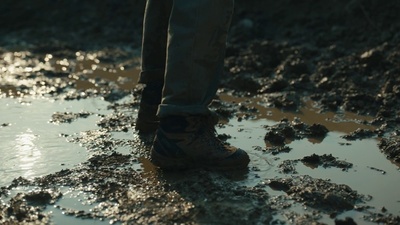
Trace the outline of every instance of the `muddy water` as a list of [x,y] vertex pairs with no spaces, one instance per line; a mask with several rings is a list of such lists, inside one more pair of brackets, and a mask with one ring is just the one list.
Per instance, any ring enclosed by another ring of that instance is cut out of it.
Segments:
[[[259,152],[250,151],[251,159],[251,166],[257,167],[260,171],[253,171],[244,182],[245,185],[253,185],[259,181],[258,177],[267,178],[284,177],[277,167],[281,163],[286,160],[296,160],[314,154],[331,154],[339,159],[352,163],[353,167],[345,172],[338,168],[314,168],[301,163],[296,164],[297,175],[309,175],[315,178],[326,179],[334,183],[347,185],[365,195],[373,197],[368,204],[380,209],[385,208],[397,215],[400,211],[400,194],[398,190],[400,170],[398,165],[387,159],[378,149],[378,138],[352,141],[345,140],[343,136],[357,129],[375,130],[374,126],[365,124],[372,118],[347,112],[336,114],[331,112],[319,113],[319,109],[310,101],[306,102],[304,107],[298,112],[284,112],[278,109],[264,107],[261,99],[255,98],[251,100],[244,98],[239,98],[228,95],[220,95],[221,99],[225,101],[241,103],[249,107],[257,108],[259,113],[255,120],[231,120],[229,124],[219,131],[233,135],[229,142],[244,149],[251,149],[264,148],[269,145],[264,141],[265,131],[265,126],[271,126],[284,119],[291,121],[296,118],[308,124],[319,123],[328,128],[330,132],[323,140],[307,139],[293,141],[288,146],[293,149],[288,153],[282,153],[276,156],[266,155]],[[358,211],[353,210],[344,213],[337,218],[353,217],[357,223],[364,224],[365,220],[357,220],[361,215]],[[272,195],[278,196],[283,193],[270,190]],[[324,221],[329,224],[329,218]],[[302,207],[298,206],[300,211]]]
[[[312,168],[300,163],[296,165],[297,175],[309,175],[316,178],[328,179],[335,183],[348,185],[354,190],[373,197],[369,204],[379,209],[383,207],[394,213],[398,213],[400,208],[400,195],[397,188],[400,184],[398,166],[387,160],[377,147],[377,140],[371,139],[349,142],[342,138],[349,125],[354,128],[367,126],[352,122],[333,122],[330,114],[326,114],[325,122],[331,131],[325,139],[321,141],[303,139],[290,143],[291,151],[274,156],[254,150],[267,145],[264,141],[265,125],[273,125],[278,121],[271,119],[260,118],[253,120],[246,120],[238,121],[233,119],[223,127],[218,129],[218,133],[225,133],[232,136],[229,142],[248,151],[251,158],[250,167],[258,170],[253,170],[243,179],[237,182],[247,186],[253,186],[262,181],[270,178],[290,176],[281,174],[277,167],[283,160],[296,160],[312,154],[330,154],[353,164],[353,168],[345,172],[338,168]],[[108,103],[99,98],[73,101],[54,101],[47,99],[38,99],[30,98],[18,99],[2,98],[0,102],[3,121],[6,121],[12,125],[1,128],[0,148],[2,153],[0,168],[2,176],[0,186],[6,186],[15,178],[20,176],[30,179],[75,166],[89,158],[91,153],[86,151],[84,147],[66,141],[65,137],[59,134],[72,135],[80,132],[99,128],[95,124],[100,118],[95,115],[79,119],[69,124],[53,124],[48,121],[52,114],[57,111],[83,111],[96,112],[103,114],[111,113],[107,108]],[[87,201],[88,196],[83,193],[74,193],[66,188],[63,198],[56,204],[78,210],[88,210],[96,206]],[[314,111],[308,108],[304,108],[301,114],[283,113],[274,109],[268,109],[273,112],[269,116],[274,117],[274,112],[279,113],[279,117],[310,117],[314,116]],[[75,220],[64,215],[59,208],[49,208],[47,212],[52,212],[55,221],[62,222]],[[132,133],[115,133],[116,138],[126,139],[132,137]],[[354,210],[344,213],[341,217],[351,216],[357,218],[358,211]],[[364,120],[368,118],[351,115],[346,121]],[[270,189],[270,194],[278,196],[285,193]],[[121,153],[128,154],[130,149],[119,149]],[[97,220],[96,225],[103,222]],[[301,204],[297,209],[302,210]],[[318,117],[323,118],[324,113]]]
[[[244,120],[231,119],[227,124],[218,128],[218,132],[230,135],[229,143],[247,150],[251,158],[250,171],[247,175],[236,179],[236,183],[251,187],[273,178],[290,177],[291,175],[280,172],[278,165],[286,160],[297,160],[315,153],[319,155],[328,154],[353,164],[353,167],[346,171],[336,168],[325,168],[311,167],[300,162],[294,165],[298,175],[308,175],[312,177],[325,179],[338,184],[346,184],[361,194],[373,196],[367,204],[374,207],[378,211],[383,208],[394,214],[400,214],[399,173],[399,165],[393,164],[378,150],[378,139],[367,139],[347,142],[342,136],[359,128],[375,130],[375,127],[365,124],[370,118],[344,112],[340,114],[320,113],[311,101],[306,101],[304,106],[298,113],[286,112],[270,107],[259,98],[235,98],[221,93],[222,101],[244,104],[259,109],[255,119]],[[114,112],[107,107],[111,104],[99,97],[68,101],[45,98],[26,97],[14,98],[7,96],[0,99],[1,123],[5,123],[0,129],[0,169],[1,175],[0,186],[8,186],[14,178],[21,176],[28,179],[75,167],[97,152],[88,151],[85,147],[68,141],[68,137],[92,130],[100,130],[96,123],[101,119],[101,115],[107,115]],[[264,138],[266,132],[265,125],[272,126],[284,118],[291,120],[297,118],[307,124],[319,123],[327,127],[330,132],[323,140],[309,139],[295,140],[288,144],[292,151],[275,155],[259,150],[267,147]],[[112,220],[81,220],[65,215],[62,207],[78,210],[92,210],[100,205],[89,194],[61,187],[62,197],[53,208],[49,207],[45,211],[52,214],[52,220],[58,224],[72,223],[89,224],[113,223]],[[134,87],[138,72],[135,67],[128,70],[122,68],[108,70],[99,66],[93,67],[94,61],[83,61],[76,64],[75,71],[86,74],[90,79],[77,82],[77,89],[96,88],[96,77],[115,83],[124,90]],[[90,117],[78,118],[70,123],[54,123],[50,120],[55,112],[91,112]],[[350,209],[336,218],[351,217],[361,225],[367,222],[362,219],[363,213]],[[123,140],[132,139],[138,135],[131,128],[128,132],[113,132],[113,138]],[[148,171],[152,169],[145,159],[141,165],[140,160],[133,166],[138,170]],[[305,212],[305,207],[299,203],[293,203],[290,209],[301,214]],[[121,147],[115,151],[128,155],[132,149]],[[272,197],[286,194],[283,192],[267,189]],[[325,216],[319,221],[331,224],[333,220]],[[122,103],[131,101],[128,96],[118,101]],[[126,111],[135,117],[136,111],[133,109]],[[283,212],[274,216],[278,219],[284,218]],[[24,190],[15,189],[13,192],[29,191],[29,187]],[[1,202],[7,202],[4,197]]]
[[[338,168],[316,168],[310,167],[301,163],[296,164],[297,175],[309,175],[315,178],[327,179],[334,183],[341,184],[346,184],[358,192],[373,197],[368,204],[380,209],[384,207],[395,214],[399,213],[400,205],[400,195],[398,191],[398,185],[400,185],[399,174],[400,172],[398,166],[388,161],[384,155],[380,153],[377,145],[378,141],[374,139],[348,142],[341,137],[346,133],[336,131],[330,132],[328,136],[321,142],[306,139],[295,141],[288,145],[293,149],[288,153],[283,153],[273,156],[254,151],[258,147],[265,147],[264,137],[265,133],[264,125],[273,125],[276,121],[262,119],[253,121],[231,121],[229,125],[219,131],[233,135],[229,142],[244,149],[254,149],[249,151],[251,158],[251,166],[258,168],[256,171],[252,171],[244,181],[241,181],[246,185],[253,185],[263,179],[279,177],[289,177],[292,175],[284,175],[279,172],[278,165],[285,160],[296,160],[315,153],[319,155],[330,154],[342,160],[352,163],[353,167],[345,172]],[[355,219],[362,214],[354,210],[341,214],[338,218],[350,216]],[[274,191],[271,189],[269,194],[277,196],[285,192]],[[359,224],[365,224],[364,220],[358,220]],[[298,210],[304,208],[300,204]],[[328,218],[325,222],[329,224]],[[340,122],[337,129],[340,129]],[[354,127],[358,124],[352,124]]]
[[100,118],[94,114],[83,120],[70,123],[55,124],[50,121],[54,112],[73,112],[77,113],[84,111],[103,113],[111,113],[106,107],[108,104],[104,101],[100,99],[84,99],[77,101],[56,101],[44,98],[27,98],[0,98],[0,109],[2,122],[6,122],[9,125],[0,129],[1,136],[0,146],[0,150],[2,154],[0,170],[2,175],[0,182],[0,187],[8,184],[15,178],[21,176],[31,179],[36,176],[40,176],[66,168],[73,167],[87,158],[88,154],[84,148],[80,146],[66,141],[64,135],[70,135],[83,131],[97,128],[95,122]]

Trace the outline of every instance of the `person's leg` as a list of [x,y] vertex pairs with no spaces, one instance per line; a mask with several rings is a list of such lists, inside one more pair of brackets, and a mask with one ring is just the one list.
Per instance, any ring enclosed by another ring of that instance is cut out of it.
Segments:
[[249,157],[243,150],[225,144],[217,138],[214,127],[217,122],[207,107],[216,94],[223,67],[223,61],[225,52],[226,38],[233,9],[233,0],[174,0],[170,20],[168,36],[167,59],[165,78],[162,101],[158,113],[160,120],[160,125],[157,131],[152,150],[152,163],[164,169],[184,169],[190,167],[199,167],[222,170],[241,169],[247,168]]
[[164,90],[162,102],[159,111],[159,117],[165,117],[170,115],[207,114],[209,104],[215,96],[219,83],[223,68],[223,63],[225,52],[227,35],[233,10],[233,0],[174,0],[170,21],[168,36],[167,59]]
[[146,84],[142,92],[142,96],[135,129],[145,133],[155,131],[158,126],[158,119],[156,115],[161,99],[161,94],[164,81],[167,41],[167,36],[169,20],[172,4],[172,0],[147,0],[143,26],[143,33],[141,59],[141,73],[139,79],[139,83]]
[[163,83],[164,79],[166,58],[167,38],[168,27],[172,4],[172,0],[147,0],[143,24],[143,33],[141,55],[141,73],[139,79],[139,83],[147,84],[150,83]]

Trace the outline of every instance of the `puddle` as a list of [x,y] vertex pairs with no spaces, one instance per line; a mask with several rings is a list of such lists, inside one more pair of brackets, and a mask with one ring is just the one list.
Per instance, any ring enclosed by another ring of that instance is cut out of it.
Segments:
[[[92,194],[82,191],[66,187],[60,187],[58,191],[60,192],[60,196],[55,203],[51,203],[45,206],[44,213],[49,215],[51,219],[52,224],[80,224],[84,225],[97,224],[99,225],[104,224],[121,224],[111,219],[105,218],[104,219],[104,215],[97,214],[98,219],[86,219],[84,212],[96,213],[97,212],[106,205],[109,209],[107,210],[112,211],[113,207],[117,207],[117,204],[112,203],[108,204],[96,202],[96,197]],[[18,187],[13,189],[8,192],[8,196],[13,196],[20,194],[28,194],[36,191],[40,191],[41,189],[37,187],[28,186],[30,187]],[[66,216],[72,212],[81,212],[81,218],[74,216]],[[10,197],[2,198],[0,202],[4,204],[10,200]]]
[[[241,182],[245,185],[252,186],[257,184],[261,180],[278,177],[291,177],[291,174],[287,175],[282,174],[277,166],[285,160],[296,160],[314,154],[322,155],[325,154],[331,154],[335,157],[353,164],[352,168],[347,171],[343,171],[339,168],[312,168],[307,166],[300,162],[296,164],[296,176],[307,175],[316,178],[326,179],[338,184],[346,184],[359,193],[372,196],[372,200],[367,203],[379,210],[384,207],[389,211],[395,214],[400,213],[400,193],[397,191],[400,184],[400,174],[399,167],[391,162],[382,154],[378,148],[378,141],[374,139],[370,139],[354,141],[347,141],[340,137],[347,133],[344,133],[336,131],[328,133],[327,137],[321,142],[317,143],[306,139],[294,141],[288,145],[292,150],[288,153],[281,153],[275,156],[254,151],[258,147],[265,148],[266,144],[264,141],[265,130],[264,125],[275,125],[275,121],[262,119],[253,121],[244,121],[240,122],[232,120],[229,125],[219,130],[219,133],[224,133],[229,134],[233,137],[228,142],[238,147],[245,149],[249,152],[251,159],[251,166],[260,169],[255,171],[250,172],[247,179]],[[362,225],[366,222],[361,219],[356,220],[361,213],[355,210],[342,213],[344,214],[339,216],[344,218],[349,215]],[[272,196],[285,194],[284,192],[274,191],[270,189],[269,192]],[[331,219],[327,218],[326,221],[320,221],[330,224]]]
[[363,124],[367,121],[373,120],[371,117],[358,115],[350,112],[342,112],[341,114],[330,112],[320,113],[319,110],[312,101],[306,101],[303,107],[297,112],[285,111],[275,108],[267,107],[268,103],[264,100],[258,97],[251,98],[237,97],[223,93],[219,96],[221,100],[232,103],[238,103],[249,108],[257,109],[257,113],[255,113],[255,119],[264,119],[272,121],[278,121],[285,119],[292,121],[296,118],[305,123],[310,125],[314,123],[324,125],[330,131],[334,131],[348,133],[352,132],[359,128],[364,129],[375,130],[374,126]]
[[[71,101],[56,101],[44,98],[30,98],[26,97],[21,99],[9,98],[0,98],[0,116],[2,124],[7,122],[8,126],[0,128],[0,148],[1,158],[0,171],[2,175],[0,182],[0,186],[8,185],[14,178],[21,176],[29,179],[58,171],[62,169],[73,167],[89,157],[86,149],[73,143],[67,142],[65,136],[77,134],[82,131],[93,129],[98,129],[96,123],[100,118],[95,114],[107,114],[111,112],[107,107],[108,103],[99,98],[95,99],[86,99]],[[78,119],[70,123],[53,124],[50,121],[54,112],[81,112],[83,111],[93,112],[94,114],[85,119]]]
[[[313,168],[300,162],[295,164],[296,176],[308,175],[314,178],[325,179],[338,184],[345,184],[359,193],[373,197],[367,204],[378,210],[384,209],[396,215],[400,213],[400,195],[398,191],[400,171],[399,166],[387,159],[385,155],[381,153],[378,147],[378,139],[374,138],[352,141],[348,141],[342,137],[358,129],[376,130],[376,127],[366,124],[373,118],[346,112],[335,114],[331,112],[323,113],[318,113],[318,108],[314,108],[312,102],[307,102],[299,112],[287,112],[274,108],[268,108],[256,103],[262,101],[256,98],[252,100],[225,95],[220,95],[221,99],[228,102],[236,102],[247,106],[256,108],[258,112],[256,119],[248,120],[230,120],[229,124],[220,129],[218,133],[226,133],[233,137],[227,141],[232,144],[248,151],[251,158],[251,166],[256,167],[256,171],[251,172],[243,184],[250,186],[255,185],[261,179],[280,177],[291,177],[293,174],[285,175],[277,168],[284,160],[297,160],[313,154],[321,155],[330,154],[339,159],[354,164],[348,171],[343,171],[339,168]],[[286,145],[292,149],[289,153],[281,153],[275,156],[258,151],[254,149],[265,149],[270,145],[263,140],[266,133],[265,126],[272,126],[283,119],[293,120],[296,118],[307,124],[319,123],[328,128],[329,132],[323,140],[308,139],[296,140]],[[339,220],[349,216],[361,225],[367,222],[362,219],[362,213],[356,210],[350,210],[337,217]],[[268,189],[269,193],[273,196],[278,196],[285,193]],[[332,220],[328,217],[319,221],[330,224]],[[304,206],[299,206],[294,211],[300,212]]]
[[[321,142],[306,139],[296,140],[287,145],[293,149],[288,153],[273,155],[261,152],[257,149],[266,148],[264,137],[266,132],[265,125],[272,126],[278,122],[264,117],[253,120],[232,120],[222,128],[218,128],[218,133],[224,133],[232,136],[228,140],[231,144],[247,150],[251,158],[250,167],[258,170],[251,170],[245,179],[238,182],[246,186],[253,186],[270,178],[290,176],[281,173],[277,166],[285,160],[296,160],[315,153],[319,155],[330,154],[342,160],[352,163],[353,167],[347,171],[343,171],[339,168],[311,168],[299,162],[295,166],[298,175],[309,175],[315,178],[327,179],[338,184],[346,184],[354,190],[365,195],[374,196],[368,204],[378,209],[385,208],[394,214],[399,213],[400,205],[400,196],[398,189],[400,183],[398,166],[390,162],[378,149],[378,139],[368,139],[356,141],[347,141],[341,137],[350,129],[346,125],[350,124],[353,130],[358,127],[374,128],[366,125],[361,125],[355,122],[367,118],[351,115],[345,125],[339,122],[334,122],[332,115],[327,113],[324,124],[331,130]],[[62,169],[71,168],[87,159],[90,155],[85,148],[74,143],[67,142],[65,137],[59,134],[73,135],[83,131],[98,129],[95,122],[100,119],[96,114],[109,114],[113,111],[107,109],[108,103],[103,100],[90,98],[77,101],[54,101],[47,99],[18,99],[2,98],[0,102],[0,107],[2,114],[2,119],[11,125],[0,129],[1,135],[0,150],[2,154],[0,169],[2,176],[0,186],[6,186],[15,178],[20,176],[30,179],[34,177],[56,172]],[[71,123],[55,124],[48,122],[55,111],[66,111],[75,112],[86,111],[96,113],[86,118],[79,118]],[[50,205],[45,212],[52,212],[52,218],[60,223],[77,221],[81,224],[105,224],[105,221],[91,221],[68,217],[58,208],[52,209]],[[80,196],[71,194],[63,197],[57,204],[77,210],[91,210],[82,206]],[[276,110],[277,118],[285,117],[289,119],[296,117],[302,119],[308,116],[312,118],[315,112],[309,109],[304,108],[301,114],[285,113]],[[113,132],[113,137],[122,140],[126,140],[133,137],[131,132]],[[355,210],[351,210],[344,213],[337,218],[350,216],[356,219],[361,213]],[[130,147],[119,147],[115,150],[123,154],[130,154]],[[285,193],[269,189],[270,196],[278,196]],[[326,218],[325,222],[329,223],[330,219]],[[360,223],[366,222],[358,218]],[[320,120],[324,114],[320,114]],[[275,114],[274,110],[271,116]]]

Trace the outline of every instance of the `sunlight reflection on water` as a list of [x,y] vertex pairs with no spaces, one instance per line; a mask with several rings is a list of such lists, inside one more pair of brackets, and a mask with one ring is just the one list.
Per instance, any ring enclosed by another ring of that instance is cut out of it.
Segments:
[[98,128],[95,123],[100,117],[93,115],[86,118],[84,123],[76,122],[60,124],[54,124],[49,122],[53,113],[59,111],[81,112],[83,110],[99,113],[110,113],[106,106],[108,103],[100,99],[83,99],[79,101],[55,101],[43,98],[24,98],[20,99],[6,98],[0,98],[0,124],[10,124],[0,128],[0,186],[9,185],[12,180],[20,176],[30,179],[73,166],[81,162],[87,158],[88,154],[84,147],[66,141],[62,134],[71,135],[85,130]]
[[14,148],[16,155],[20,162],[19,165],[20,168],[23,172],[23,176],[26,177],[31,177],[34,173],[33,169],[34,170],[37,162],[38,162],[42,155],[41,151],[38,146],[35,145],[35,140],[37,136],[33,134],[31,129],[27,129],[26,133],[18,134],[15,139],[15,144]]

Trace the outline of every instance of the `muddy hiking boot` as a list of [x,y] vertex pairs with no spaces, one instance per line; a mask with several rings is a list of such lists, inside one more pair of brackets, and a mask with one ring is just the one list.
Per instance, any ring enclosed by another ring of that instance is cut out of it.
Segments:
[[231,170],[246,169],[250,160],[249,157],[245,151],[229,145],[225,144],[218,138],[214,127],[217,122],[213,116],[194,116],[186,117],[174,116],[161,119],[159,128],[156,133],[151,154],[151,159],[154,165],[166,170],[180,170],[194,168],[201,168],[213,170]]
[[142,94],[139,106],[138,117],[137,117],[135,129],[141,133],[150,133],[155,132],[158,127],[159,123],[159,119],[156,115],[159,105],[161,101],[162,89],[162,84],[147,84],[142,91]]

